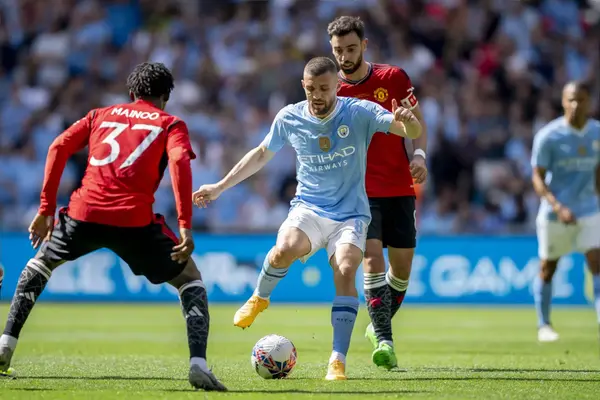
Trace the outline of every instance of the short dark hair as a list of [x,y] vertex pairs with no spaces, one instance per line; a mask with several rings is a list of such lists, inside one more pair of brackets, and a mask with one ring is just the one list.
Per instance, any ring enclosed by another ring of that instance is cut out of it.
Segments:
[[127,86],[130,92],[137,98],[163,98],[166,102],[169,98],[170,94],[174,87],[174,79],[169,69],[163,63],[154,63],[146,62],[136,66],[127,79]]
[[571,81],[566,84],[565,84],[564,88],[565,88],[572,85],[576,92],[577,91],[582,91],[586,93],[587,95],[591,95],[592,93],[592,89],[590,84],[584,81],[578,80],[574,80],[576,81]]
[[330,72],[336,74],[337,72],[337,67],[334,61],[327,57],[315,57],[308,61],[304,69],[304,73],[310,76],[317,77]]
[[330,39],[334,36],[345,36],[353,32],[362,40],[365,38],[365,26],[363,21],[358,17],[346,16],[342,16],[337,18],[330,23],[329,24],[327,29]]

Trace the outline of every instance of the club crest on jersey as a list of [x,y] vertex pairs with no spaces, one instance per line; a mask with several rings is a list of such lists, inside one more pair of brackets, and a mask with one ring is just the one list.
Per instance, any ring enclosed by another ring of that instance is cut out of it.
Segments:
[[384,102],[388,99],[389,93],[388,95],[388,90],[384,88],[379,88],[374,91],[374,93],[375,99],[380,102]]
[[348,137],[349,133],[350,133],[349,128],[347,125],[342,125],[338,127],[337,132],[337,133],[340,138],[344,138]]
[[318,140],[320,149],[324,152],[328,152],[331,148],[331,142],[329,137],[321,136]]
[[585,146],[579,146],[578,150],[578,154],[581,156],[585,156],[587,152]]

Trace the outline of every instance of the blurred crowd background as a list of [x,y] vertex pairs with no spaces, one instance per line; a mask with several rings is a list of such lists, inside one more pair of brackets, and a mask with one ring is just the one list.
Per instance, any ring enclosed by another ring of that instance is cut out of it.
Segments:
[[[331,55],[325,26],[338,15],[359,15],[366,23],[369,42],[367,60],[403,67],[413,81],[429,131],[429,181],[421,189],[419,199],[419,227],[422,234],[495,233],[532,232],[538,201],[531,188],[529,159],[532,137],[540,127],[560,114],[560,87],[570,79],[584,79],[593,83],[593,113],[599,117],[600,1],[552,0],[530,1],[496,0],[257,0],[0,0],[0,230],[23,230],[30,221],[38,205],[47,147],[58,134],[90,109],[128,101],[125,80],[133,65],[147,60],[163,62],[173,70],[177,84],[167,110],[187,121],[198,158],[192,162],[194,186],[219,180],[246,151],[260,142],[281,106],[304,99],[300,83],[304,62],[315,55]],[[207,231],[275,231],[285,217],[295,189],[295,159],[287,149],[280,152],[261,174],[227,192],[206,210],[194,210],[194,228]],[[66,168],[60,190],[60,203],[65,205],[72,190],[79,184],[87,157],[79,153]],[[174,220],[175,207],[168,174],[156,195],[156,209]]]

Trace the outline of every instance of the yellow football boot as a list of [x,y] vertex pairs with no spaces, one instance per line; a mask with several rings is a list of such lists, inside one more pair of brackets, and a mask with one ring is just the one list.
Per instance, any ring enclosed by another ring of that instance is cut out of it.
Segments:
[[330,381],[339,380],[347,380],[345,372],[345,365],[342,361],[338,360],[334,360],[329,364],[327,374],[325,379]]
[[259,297],[253,294],[250,299],[236,312],[233,319],[234,325],[243,329],[249,327],[254,321],[259,313],[265,310],[269,305],[269,299],[264,299]]

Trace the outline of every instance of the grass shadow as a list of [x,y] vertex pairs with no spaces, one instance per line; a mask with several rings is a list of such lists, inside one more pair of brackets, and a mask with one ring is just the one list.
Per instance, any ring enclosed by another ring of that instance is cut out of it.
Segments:
[[[259,390],[251,389],[245,390],[230,390],[223,393],[245,393],[249,394],[253,393],[260,394],[272,394],[276,393],[285,394],[330,394],[364,395],[371,394],[416,394],[431,393],[426,391],[398,390],[390,390],[386,391],[378,390],[351,390],[347,391],[341,390],[319,390],[297,389],[268,389],[270,390],[262,389]],[[178,389],[158,389],[152,391],[167,392],[188,392],[194,390]]]
[[25,379],[52,380],[89,380],[93,381],[100,380],[109,380],[132,381],[187,381],[187,378],[163,377],[146,377],[124,376],[93,376],[89,377],[83,376],[52,376],[46,375],[42,376],[26,375],[24,376],[17,376],[10,378],[18,380],[21,379]]
[[480,373],[483,372],[500,372],[523,373],[527,373],[531,372],[540,373],[600,373],[600,370],[586,369],[582,370],[566,369],[526,369],[528,368],[520,369],[515,369],[509,368],[505,369],[501,368],[475,368],[471,369],[466,369],[463,371]]
[[507,381],[540,382],[596,382],[600,383],[600,377],[596,379],[578,378],[566,378],[554,377],[550,378],[530,377],[519,377],[475,376],[469,376],[465,377],[425,377],[395,378],[380,378],[374,377],[354,378],[351,380],[378,381],[395,381],[399,382],[416,381]]

